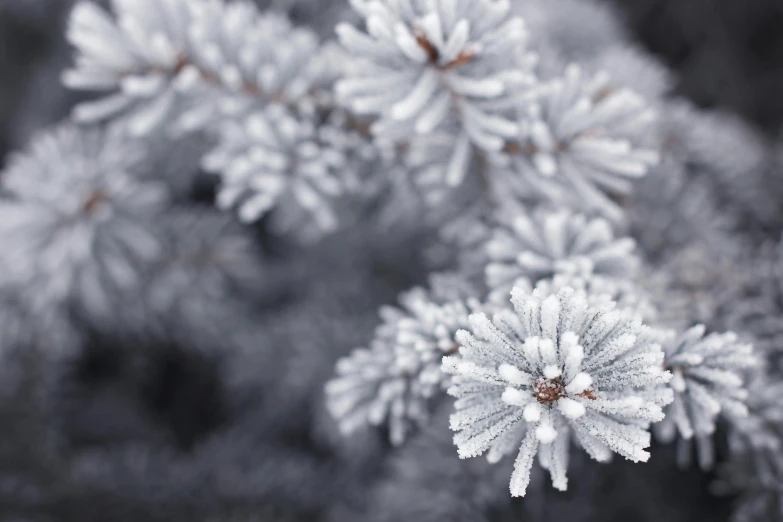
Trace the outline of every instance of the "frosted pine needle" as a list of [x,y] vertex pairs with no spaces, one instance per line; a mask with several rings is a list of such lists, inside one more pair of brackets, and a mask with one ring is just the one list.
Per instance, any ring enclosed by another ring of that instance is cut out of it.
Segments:
[[455,353],[458,348],[454,336],[458,329],[468,326],[468,315],[480,306],[472,299],[465,299],[466,295],[450,295],[456,287],[435,284],[432,293],[419,287],[401,295],[399,307],[384,307],[381,311],[382,322],[369,349],[359,349],[337,363],[337,376],[326,385],[327,404],[331,413],[339,422],[343,432],[350,433],[366,424],[377,425],[388,423],[390,440],[395,445],[402,444],[414,425],[423,423],[428,419],[432,400],[444,392],[449,378],[440,369],[442,356]]
[[617,308],[644,322],[657,320],[658,311],[653,303],[653,297],[632,279],[615,279],[594,276],[582,277],[577,275],[559,274],[550,279],[542,279],[535,286],[536,290],[543,296],[554,295],[564,288],[569,287],[584,295],[589,305],[594,306],[604,305],[615,303]]
[[79,304],[95,310],[106,308],[111,289],[124,288],[137,284],[143,268],[156,259],[160,251],[160,239],[154,232],[150,219],[166,205],[167,193],[163,184],[139,181],[136,170],[145,152],[116,126],[104,131],[65,125],[34,140],[28,151],[13,158],[2,176],[2,187],[6,197],[0,200],[0,234],[5,244],[0,254],[0,282],[23,289],[33,300],[36,307],[56,306],[72,298]]
[[656,426],[656,433],[663,441],[672,441],[677,433],[685,440],[696,439],[699,451],[699,462],[703,468],[710,468],[713,463],[712,438],[719,414],[742,418],[749,412],[745,403],[749,395],[744,387],[743,371],[758,364],[751,345],[741,342],[734,332],[705,334],[705,326],[697,325],[677,337],[672,335],[663,345],[666,356],[666,366],[673,374],[671,385],[674,392],[674,400],[666,411],[666,419]]
[[80,121],[95,121],[128,113],[128,127],[133,133],[141,135],[164,123],[171,123],[181,131],[207,126],[224,115],[238,115],[257,104],[265,104],[273,100],[300,103],[308,94],[318,68],[311,63],[318,51],[318,38],[308,30],[292,28],[289,22],[281,16],[263,14],[250,2],[225,3],[217,0],[112,0],[114,17],[95,4],[80,1],[74,8],[67,36],[78,52],[75,67],[64,75],[65,85],[76,89],[108,92],[106,97],[79,105],[73,115]]
[[650,445],[649,424],[663,419],[662,407],[672,401],[671,391],[664,387],[672,375],[663,370],[663,354],[652,330],[609,306],[590,307],[583,296],[568,288],[544,299],[535,291],[531,295],[517,288],[511,294],[516,313],[498,314],[491,321],[484,313],[470,316],[471,332],[461,330],[456,337],[461,346],[459,355],[444,358],[443,369],[456,377],[448,392],[456,398],[456,411],[451,418],[451,429],[460,432],[453,437],[461,458],[473,457],[486,453],[491,462],[520,447],[510,485],[512,496],[525,496],[534,457],[538,453],[541,464],[550,472],[554,486],[561,491],[567,489],[568,450],[572,436],[596,460],[606,462],[615,452],[634,462],[647,461],[650,455],[645,449]]
[[297,115],[281,106],[276,105],[237,121],[228,121],[222,127],[218,146],[204,158],[203,165],[207,171],[217,173],[221,180],[217,202],[222,209],[238,207],[240,219],[245,222],[257,221],[275,208],[278,228],[300,232],[312,229],[322,232],[332,231],[337,225],[337,217],[333,208],[334,199],[343,194],[347,188],[355,155],[364,143],[361,137],[336,125],[320,125],[309,117]]
[[511,160],[517,176],[522,176],[550,195],[568,195],[570,202],[617,220],[622,214],[618,205],[609,195],[626,195],[630,193],[633,181],[644,176],[659,160],[657,152],[644,148],[643,142],[656,116],[642,97],[630,90],[614,87],[606,73],[587,78],[578,66],[572,65],[566,71],[564,76],[540,86],[537,103],[529,104],[522,117],[519,138],[509,141],[505,149]]
[[602,218],[589,218],[566,210],[542,207],[530,212],[517,205],[508,205],[496,213],[497,224],[486,245],[487,265],[485,270],[486,282],[493,295],[493,300],[506,300],[515,282],[522,277],[533,282],[560,274],[584,278],[626,279],[634,275],[638,262],[634,254],[635,244],[631,238],[616,238],[609,222]]
[[447,131],[456,137],[448,179],[456,185],[464,175],[472,144],[484,150],[500,151],[506,141],[518,133],[519,127],[512,119],[518,96],[534,81],[530,73],[533,60],[524,51],[526,32],[522,18],[509,16],[509,1],[477,0],[444,0],[437,2],[418,0],[399,2],[391,0],[353,0],[352,6],[366,20],[366,33],[348,24],[339,24],[337,31],[343,46],[356,58],[347,75],[337,86],[337,94],[355,113],[378,116],[372,130],[377,135],[397,141],[409,141],[415,136]]

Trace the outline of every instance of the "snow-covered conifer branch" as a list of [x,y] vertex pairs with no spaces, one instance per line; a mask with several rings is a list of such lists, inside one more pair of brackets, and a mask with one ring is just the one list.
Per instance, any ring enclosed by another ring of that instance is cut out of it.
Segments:
[[0,283],[22,289],[36,307],[50,308],[73,298],[79,305],[99,310],[107,305],[107,291],[138,284],[141,270],[156,259],[160,252],[160,240],[152,226],[152,219],[166,206],[167,192],[162,183],[140,181],[136,170],[145,153],[118,126],[88,130],[68,124],[35,138],[28,151],[14,156],[0,179],[3,196],[0,200],[0,233],[5,241],[0,257]]
[[237,307],[232,305],[248,295],[252,299],[260,299],[264,292],[269,290],[262,267],[262,256],[251,235],[231,216],[210,208],[194,210],[178,209],[166,212],[156,222],[156,230],[161,238],[162,252],[146,273],[142,284],[120,295],[122,311],[120,315],[126,323],[120,326],[127,329],[140,328],[133,320],[141,320],[143,329],[163,328],[183,337],[193,330],[203,333],[208,327],[223,333],[236,323]]
[[634,462],[647,461],[650,455],[645,450],[650,444],[649,424],[663,420],[663,407],[672,401],[672,392],[665,385],[672,375],[663,369],[663,355],[655,332],[608,305],[592,307],[581,294],[567,288],[544,299],[536,292],[529,294],[518,288],[511,294],[516,313],[499,313],[492,319],[483,314],[472,315],[470,332],[463,330],[456,335],[461,347],[458,355],[443,358],[443,370],[455,376],[448,393],[457,398],[456,411],[451,418],[451,429],[460,432],[453,437],[462,458],[485,454],[494,462],[519,447],[510,486],[512,496],[524,496],[530,479],[530,470],[537,452],[543,467],[550,471],[554,487],[566,490],[569,447],[572,436],[596,461],[607,461],[615,452]]
[[588,218],[565,209],[557,209],[547,206],[528,211],[517,205],[509,204],[497,210],[495,218],[496,224],[483,248],[487,257],[485,272],[486,282],[495,300],[507,300],[510,290],[518,279],[523,278],[533,283],[559,274],[586,278],[627,279],[633,277],[639,263],[634,252],[635,244],[631,238],[616,238],[610,223],[602,218]]
[[641,96],[630,90],[613,84],[608,74],[586,75],[578,65],[570,65],[564,75],[544,83],[536,88],[535,102],[527,104],[522,112],[518,135],[508,140],[499,161],[510,163],[511,171],[504,174],[502,182],[513,189],[522,182],[516,179],[521,176],[526,183],[538,187],[541,192],[555,199],[566,197],[571,205],[582,206],[586,211],[598,212],[618,221],[623,211],[613,198],[630,195],[633,181],[645,176],[659,160],[658,153],[645,145],[655,120],[655,113]]
[[345,433],[350,433],[366,424],[379,425],[388,423],[390,441],[396,445],[402,444],[414,425],[424,423],[428,418],[433,400],[443,393],[448,384],[448,376],[440,371],[442,356],[455,353],[459,347],[454,337],[457,330],[467,327],[469,314],[480,309],[479,303],[468,297],[476,292],[452,276],[432,277],[432,289],[415,288],[401,295],[398,307],[387,306],[381,309],[382,324],[378,327],[370,348],[358,349],[337,363],[337,376],[326,385],[328,408]]
[[317,36],[309,29],[295,28],[281,15],[262,13],[249,1],[226,3],[219,0],[147,0],[137,1],[115,0],[113,17],[92,3],[78,3],[72,15],[68,38],[79,51],[75,67],[63,76],[68,87],[108,92],[108,96],[78,106],[73,116],[79,121],[90,122],[122,116],[131,135],[145,135],[161,126],[176,133],[203,129],[218,137],[218,146],[203,157],[204,168],[221,177],[219,207],[237,207],[242,221],[256,221],[275,208],[279,231],[301,230],[300,236],[310,237],[335,228],[337,219],[331,209],[332,199],[346,191],[361,162],[374,154],[352,119],[331,106],[331,89],[340,59],[336,46],[320,46]]
[[204,157],[203,164],[206,170],[218,174],[221,180],[217,202],[220,208],[238,207],[241,221],[254,222],[275,208],[276,229],[304,236],[334,230],[337,225],[337,217],[332,207],[336,198],[348,191],[357,189],[363,163],[374,157],[375,151],[363,136],[345,126],[345,114],[334,113],[327,123],[300,117],[282,106],[274,106],[239,119],[226,121],[220,130],[218,145]]
[[741,342],[736,334],[732,332],[705,335],[705,327],[699,324],[680,335],[670,334],[663,346],[666,353],[666,366],[673,374],[671,385],[674,392],[674,400],[666,411],[666,419],[656,426],[656,433],[662,440],[671,441],[678,432],[684,440],[696,439],[699,451],[699,463],[704,468],[710,468],[713,464],[714,455],[712,440],[718,416],[741,417],[747,416],[748,412],[746,404],[748,393],[744,386],[743,371],[757,365],[759,361],[753,355],[752,345]]
[[226,3],[219,0],[112,0],[114,17],[95,4],[83,1],[74,7],[67,36],[78,52],[75,67],[64,74],[64,83],[71,88],[108,93],[103,98],[77,106],[74,116],[77,121],[91,122],[128,114],[128,127],[133,134],[143,135],[164,123],[178,130],[192,130],[213,124],[222,117],[240,115],[253,108],[271,103],[301,104],[317,94],[311,91],[320,73],[318,39],[311,31],[293,28],[285,18],[272,14],[263,14],[249,1]]
[[[34,304],[32,314],[84,322],[94,335],[157,334],[201,348],[223,336],[215,387],[242,424],[223,439],[205,431],[199,453],[233,448],[231,438],[257,422],[251,446],[282,424],[281,436],[331,445],[355,467],[377,468],[361,461],[369,451],[335,440],[335,430],[320,423],[330,416],[345,435],[369,425],[383,428],[396,447],[415,435],[448,394],[457,399],[450,420],[459,457],[486,455],[490,464],[516,452],[511,496],[525,496],[536,457],[558,490],[567,489],[571,442],[602,463],[617,454],[635,462],[648,460],[651,428],[689,452],[695,437],[702,467],[712,465],[712,436],[725,425],[738,480],[753,485],[745,516],[767,516],[782,500],[780,351],[781,269],[755,243],[778,239],[780,211],[773,172],[783,163],[755,132],[733,118],[710,116],[664,96],[673,84],[662,67],[628,40],[606,5],[587,0],[186,0],[76,0],[66,37],[76,51],[75,65],[61,76],[67,87],[97,95],[73,109],[71,122],[34,141],[0,176],[0,302]],[[476,489],[475,520],[501,487],[478,475],[487,463],[470,463],[468,489]],[[230,217],[187,207],[191,194],[237,213],[245,228]],[[353,479],[333,484],[354,501],[365,493]],[[325,384],[328,368],[352,346],[364,346],[338,360],[334,377]],[[423,273],[447,271],[420,288]],[[379,326],[374,310],[399,294],[396,305],[381,307]],[[184,154],[171,148],[174,139],[189,146]],[[256,233],[269,253],[252,249]],[[325,409],[311,403],[325,389]],[[769,359],[760,365],[750,342]],[[263,378],[253,360],[269,365]],[[305,240],[294,246],[276,235]]]
[[745,403],[747,410],[747,414],[735,415],[728,414],[728,419],[731,424],[730,443],[736,456],[744,456],[756,454],[765,455],[780,452],[783,448],[783,396],[783,383],[778,379],[777,374],[762,370],[747,372],[746,382],[747,396]]
[[731,427],[729,443],[732,450],[732,459],[719,467],[719,479],[713,486],[718,493],[737,495],[737,507],[732,517],[733,522],[773,521],[778,519],[783,505],[783,461],[780,454],[783,447],[783,404],[781,400],[783,385],[777,375],[761,371],[749,373],[747,389],[748,397],[746,401],[748,415],[730,417]]
[[346,76],[337,86],[337,95],[356,113],[378,117],[372,128],[375,135],[394,141],[414,141],[428,135],[446,134],[452,138],[453,149],[446,165],[448,183],[457,184],[464,178],[473,145],[484,151],[500,151],[508,140],[520,132],[514,118],[518,103],[535,81],[531,71],[536,59],[525,51],[526,33],[522,18],[510,16],[508,0],[446,0],[436,3],[419,0],[400,2],[392,0],[352,0],[351,4],[366,22],[366,33],[348,24],[338,25],[338,34],[343,45],[355,59]]

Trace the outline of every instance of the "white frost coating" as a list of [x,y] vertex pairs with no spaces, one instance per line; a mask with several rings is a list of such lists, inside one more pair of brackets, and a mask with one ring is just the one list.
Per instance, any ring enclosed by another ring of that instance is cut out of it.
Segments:
[[160,239],[152,230],[150,218],[167,206],[167,192],[162,184],[141,181],[134,176],[144,151],[116,126],[105,131],[84,129],[67,125],[35,138],[28,151],[14,156],[1,178],[2,191],[9,196],[0,200],[0,233],[4,245],[0,254],[0,283],[19,287],[31,297],[36,307],[52,307],[71,299],[93,311],[105,311],[111,290],[136,285],[145,267],[157,258],[160,251]]
[[[506,453],[512,448],[505,439],[507,433],[527,423],[525,435],[510,484],[512,496],[524,496],[534,455],[538,449],[557,489],[566,489],[567,448],[573,431],[579,444],[594,458],[605,462],[613,451],[635,462],[648,460],[649,455],[644,449],[650,445],[649,425],[664,418],[662,408],[672,400],[672,393],[666,386],[672,374],[660,370],[663,357],[655,332],[626,315],[613,310],[613,305],[589,306],[581,293],[566,288],[548,298],[535,291],[530,295],[518,288],[511,293],[516,313],[500,311],[491,322],[481,314],[469,316],[472,332],[459,332],[460,354],[444,358],[443,370],[455,376],[448,392],[457,399],[451,425],[458,433],[454,438],[460,458],[474,457],[489,451],[496,462],[501,445]],[[532,379],[520,379],[519,375],[530,375]]]
[[493,301],[506,300],[516,281],[523,278],[533,282],[558,276],[570,279],[622,281],[634,276],[639,263],[635,253],[635,243],[631,238],[616,238],[609,222],[602,218],[590,218],[562,209],[542,207],[530,212],[516,205],[509,203],[495,214],[496,225],[489,235],[486,245],[486,259],[485,278]]
[[347,75],[337,84],[337,96],[356,113],[377,116],[373,131],[378,136],[394,140],[409,140],[416,135],[426,135],[447,131],[456,145],[453,151],[449,178],[454,185],[464,177],[470,143],[484,150],[501,151],[507,140],[519,134],[519,126],[514,120],[514,113],[520,98],[534,81],[530,71],[535,59],[525,53],[526,31],[522,18],[509,16],[509,2],[489,0],[442,0],[438,2],[415,0],[401,2],[392,0],[352,1],[353,7],[366,23],[366,33],[348,24],[340,24],[336,29],[341,43],[354,58]]
[[[643,270],[635,269],[628,274],[629,278],[617,277],[608,277],[592,274],[584,276],[573,274],[557,274],[551,279],[542,279],[534,286],[541,295],[555,294],[565,287],[569,287],[582,294],[590,305],[597,306],[604,305],[614,302],[618,308],[644,322],[654,322],[660,314],[653,303],[652,296],[641,287],[638,280],[644,277]],[[639,261],[634,251],[629,260],[630,265],[635,267],[639,265]]]
[[659,161],[658,152],[644,147],[643,142],[655,120],[655,115],[643,98],[630,90],[614,86],[606,73],[586,78],[578,66],[570,65],[562,77],[540,85],[535,103],[527,104],[520,123],[520,133],[516,140],[511,140],[505,150],[508,157],[499,159],[505,163],[510,158],[511,171],[505,176],[525,178],[527,182],[553,197],[567,197],[570,205],[601,213],[616,221],[622,216],[622,210],[609,195],[626,195],[630,193],[633,181],[643,177]]
[[[457,282],[444,289],[433,277],[433,292],[418,287],[401,295],[399,307],[385,307],[381,309],[382,324],[377,328],[374,339],[369,349],[358,349],[337,363],[337,376],[326,385],[327,405],[330,412],[338,421],[342,432],[351,433],[368,424],[375,425],[388,424],[390,440],[395,445],[401,444],[411,432],[414,426],[425,422],[429,417],[431,401],[445,390],[450,381],[449,376],[441,371],[441,361],[444,355],[455,353],[459,346],[455,334],[459,329],[467,327],[470,313],[479,309],[478,303],[466,297],[476,292],[464,287],[464,301],[453,294]],[[519,398],[512,390],[507,398],[512,401]]]
[[730,418],[746,417],[748,413],[746,404],[748,393],[744,386],[743,372],[757,365],[759,361],[754,355],[752,345],[739,341],[737,335],[732,332],[705,335],[705,327],[698,324],[679,336],[669,334],[669,339],[663,343],[667,367],[673,374],[672,385],[674,400],[666,410],[666,419],[656,426],[656,436],[663,441],[672,441],[677,433],[685,440],[696,438],[699,451],[699,462],[703,468],[708,469],[713,465],[714,456],[711,441],[719,415],[726,415]]
[[[332,231],[337,225],[337,218],[333,208],[335,199],[353,186],[353,166],[356,156],[361,156],[368,145],[362,137],[341,125],[321,124],[306,117],[298,116],[279,104],[236,121],[226,121],[221,128],[218,145],[203,158],[202,163],[206,171],[218,174],[221,181],[217,203],[222,209],[238,207],[240,220],[253,223],[275,208],[279,228],[325,232]],[[302,223],[313,225],[306,228]]]
[[307,97],[320,72],[317,36],[307,30],[293,28],[285,18],[275,15],[261,14],[254,4],[244,1],[227,3],[217,0],[112,0],[114,17],[93,3],[79,2],[72,13],[66,37],[77,49],[76,66],[64,74],[63,82],[73,89],[108,92],[104,98],[79,105],[73,114],[78,121],[95,121],[128,114],[128,130],[142,136],[159,125],[172,124],[176,130],[193,130],[211,125],[223,117],[241,114],[258,104],[264,105],[274,100],[301,103]]

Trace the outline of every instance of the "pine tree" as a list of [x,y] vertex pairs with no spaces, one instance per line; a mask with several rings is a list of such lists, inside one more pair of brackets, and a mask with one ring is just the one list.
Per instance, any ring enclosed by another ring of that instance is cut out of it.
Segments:
[[[64,34],[74,56],[61,81],[81,96],[67,118],[9,157],[0,175],[0,416],[24,415],[0,453],[0,506],[21,519],[104,520],[506,520],[541,512],[558,500],[538,474],[545,469],[558,491],[598,473],[618,473],[616,465],[591,467],[582,456],[607,464],[616,454],[636,464],[668,455],[650,439],[678,440],[681,464],[696,439],[702,468],[719,465],[718,491],[739,492],[736,520],[773,520],[780,515],[783,448],[780,407],[781,361],[780,150],[734,116],[697,109],[672,95],[673,75],[632,43],[607,5],[587,0],[356,0],[329,2],[298,0],[79,0],[72,8]],[[572,502],[595,509],[603,500],[580,488]],[[18,10],[39,24],[42,0]],[[725,455],[713,448],[718,433],[730,441]]]

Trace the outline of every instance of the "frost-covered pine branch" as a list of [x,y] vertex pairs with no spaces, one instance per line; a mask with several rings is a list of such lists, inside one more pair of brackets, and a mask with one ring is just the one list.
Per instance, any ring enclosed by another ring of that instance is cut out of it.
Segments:
[[712,486],[712,490],[717,494],[734,496],[735,509],[731,515],[731,522],[775,522],[779,521],[783,512],[783,461],[779,454],[774,454],[766,461],[738,459],[722,466],[719,471],[720,477]]
[[671,385],[674,392],[674,401],[667,407],[665,420],[656,426],[656,434],[664,441],[672,441],[678,433],[686,442],[695,437],[698,447],[700,464],[704,469],[713,466],[714,453],[712,440],[718,416],[741,417],[747,416],[747,407],[745,403],[749,395],[744,386],[743,371],[759,364],[753,354],[752,345],[740,342],[736,334],[732,332],[705,335],[705,327],[699,324],[680,335],[669,334],[669,339],[662,343],[666,356],[666,366],[673,374]]
[[390,441],[396,445],[402,444],[415,424],[421,424],[428,420],[433,400],[444,392],[449,380],[440,368],[442,356],[455,353],[459,346],[454,337],[458,330],[467,326],[469,314],[482,308],[478,302],[470,296],[476,292],[452,276],[436,276],[431,279],[432,289],[415,288],[401,295],[398,306],[382,307],[380,314],[383,322],[377,329],[369,348],[359,348],[337,363],[337,376],[326,385],[327,403],[330,412],[338,421],[343,432],[350,433],[366,424],[377,425],[388,423]]
[[[647,460],[652,423],[665,436],[699,440],[702,465],[710,464],[712,435],[725,424],[734,461],[753,464],[731,478],[751,484],[746,515],[767,515],[781,500],[779,373],[780,274],[756,273],[757,243],[779,229],[776,170],[781,162],[743,123],[663,98],[673,83],[660,65],[631,44],[606,5],[589,0],[353,0],[338,2],[291,0],[78,0],[66,36],[76,50],[76,63],[63,77],[66,86],[98,95],[74,109],[71,122],[38,140],[1,175],[0,301],[33,301],[35,320],[72,303],[90,329],[164,337],[165,341],[215,349],[221,364],[207,372],[229,413],[188,456],[177,451],[91,450],[73,460],[84,469],[63,479],[65,497],[110,488],[112,504],[135,503],[143,514],[157,510],[149,494],[122,495],[118,476],[165,491],[209,490],[215,468],[228,485],[212,498],[206,517],[241,518],[279,493],[320,512],[339,494],[355,505],[366,502],[353,466],[371,468],[376,478],[385,454],[334,438],[368,425],[383,426],[396,447],[428,423],[435,407],[449,393],[457,398],[451,421],[460,458],[486,453],[491,464],[518,450],[510,487],[513,496],[525,495],[536,455],[557,489],[566,489],[571,440],[600,462],[618,454],[635,462]],[[482,462],[462,475],[456,459],[443,468],[461,479],[423,489],[407,512],[472,491],[469,518],[497,508],[501,490]],[[160,153],[184,172],[219,182],[200,195],[249,224],[188,207],[187,181],[154,157]],[[317,448],[291,448],[292,472],[273,482],[257,448],[273,452],[293,434]],[[382,307],[380,327],[373,311],[431,271],[458,270],[400,295],[395,306]],[[755,338],[765,347],[764,380],[745,374],[757,362],[745,340]],[[699,326],[679,335],[644,326],[691,326],[698,319],[724,334],[705,335]],[[290,245],[286,238],[319,239],[342,223],[348,228],[324,241]],[[335,12],[344,15],[335,42],[323,41]],[[367,346],[341,358],[319,404],[332,363],[352,346]],[[177,476],[162,486],[151,478],[161,470]],[[255,256],[254,233],[271,252]],[[449,495],[434,495],[443,484],[459,484]],[[427,513],[465,513],[450,505]],[[331,461],[333,448],[351,464]],[[185,153],[171,148],[193,138]],[[186,511],[203,500],[190,494]],[[436,231],[450,243],[433,245]]]
[[641,96],[630,90],[613,84],[608,74],[600,73],[591,76],[584,73],[578,65],[570,65],[563,75],[537,87],[534,102],[527,105],[521,116],[518,135],[509,140],[499,161],[510,162],[511,171],[502,176],[501,183],[513,190],[518,190],[520,176],[529,184],[536,186],[542,193],[557,201],[565,197],[571,207],[604,214],[616,221],[622,217],[622,211],[614,198],[629,195],[633,181],[644,176],[659,160],[658,152],[644,145],[655,120],[655,113]]
[[338,218],[332,207],[340,203],[333,201],[348,191],[358,189],[364,161],[368,162],[377,155],[365,138],[345,125],[345,114],[332,114],[332,121],[322,122],[316,118],[300,116],[282,106],[274,106],[239,119],[226,121],[219,130],[219,144],[203,158],[204,169],[218,175],[221,180],[217,200],[218,206],[225,209],[237,206],[241,221],[254,222],[274,209],[276,230],[306,236],[313,236],[323,232],[333,231],[337,226]]
[[697,242],[709,241],[715,243],[725,242],[737,219],[735,214],[720,206],[715,189],[707,179],[691,176],[680,158],[667,147],[663,150],[661,163],[639,183],[632,198],[633,202],[628,210],[629,234],[636,239],[646,258],[657,264]]
[[448,135],[452,141],[452,151],[444,169],[446,183],[458,185],[465,176],[473,145],[484,151],[499,151],[519,130],[513,118],[517,105],[534,80],[530,69],[536,60],[525,51],[526,33],[522,18],[510,16],[508,0],[447,0],[437,3],[418,0],[400,2],[391,0],[352,0],[351,5],[365,19],[366,33],[348,24],[340,24],[337,29],[342,44],[354,58],[346,77],[337,84],[337,95],[356,113],[377,117],[372,127],[374,134],[392,141],[415,141],[429,135]]
[[783,385],[776,372],[758,369],[747,373],[747,396],[745,403],[747,410],[747,414],[735,415],[728,414],[731,427],[729,442],[735,457],[747,457],[751,456],[765,458],[770,454],[779,453],[783,448],[783,403],[780,399],[783,394]]
[[317,36],[305,28],[294,28],[282,15],[261,13],[255,5],[246,1],[227,4],[218,0],[115,1],[115,19],[94,4],[80,3],[74,9],[68,36],[79,52],[74,69],[63,76],[68,87],[109,92],[106,97],[78,106],[73,116],[79,121],[91,122],[121,116],[131,135],[147,135],[162,126],[176,136],[187,131],[204,130],[218,138],[217,148],[203,155],[204,169],[221,177],[218,205],[224,208],[238,207],[241,220],[257,221],[275,208],[279,231],[304,230],[300,236],[311,237],[336,228],[336,217],[330,209],[333,199],[345,192],[363,162],[376,156],[352,120],[332,106],[330,90],[342,59],[333,45],[320,46]]
[[548,206],[540,207],[529,212],[517,205],[509,205],[497,210],[495,218],[496,223],[486,243],[482,248],[486,257],[485,278],[494,300],[507,300],[510,291],[518,279],[524,278],[533,283],[559,275],[573,276],[584,279],[611,279],[618,280],[632,278],[639,264],[634,252],[635,244],[631,238],[617,238],[610,223],[602,218],[591,218],[563,209],[557,209]]
[[75,67],[63,75],[64,82],[70,88],[107,93],[103,98],[79,105],[74,114],[76,121],[91,122],[127,114],[130,132],[143,135],[164,123],[177,130],[192,130],[212,124],[223,117],[241,115],[252,108],[273,103],[301,104],[314,94],[309,91],[321,72],[318,62],[318,39],[311,31],[293,28],[285,18],[272,14],[263,14],[249,1],[226,3],[218,0],[112,0],[114,17],[93,3],[81,2],[74,8],[67,36],[78,52]]
[[634,318],[646,323],[655,324],[659,316],[659,312],[653,301],[653,296],[633,279],[614,279],[590,275],[583,277],[572,274],[557,274],[553,278],[539,280],[535,287],[541,296],[553,295],[565,288],[572,288],[575,292],[582,293],[590,306],[598,306],[614,303],[618,309],[622,310]]
[[[182,339],[190,345],[207,344],[215,339],[227,341],[231,334],[242,329],[242,321],[247,319],[241,306],[262,301],[270,294],[274,294],[275,285],[271,284],[265,272],[261,250],[254,242],[252,235],[231,216],[219,212],[215,209],[188,209],[176,208],[162,213],[156,221],[156,230],[161,241],[161,254],[147,268],[138,284],[114,295],[114,307],[110,312],[113,320],[106,321],[113,331],[142,332],[149,336],[169,332],[172,338]],[[206,333],[214,333],[208,340]]]
[[107,307],[112,289],[126,288],[138,284],[143,268],[155,260],[161,251],[161,242],[152,225],[154,216],[160,213],[167,203],[167,191],[161,183],[140,181],[136,170],[145,153],[134,140],[129,140],[120,126],[87,130],[66,124],[35,139],[28,150],[13,157],[0,182],[2,188],[0,233],[5,241],[0,257],[0,282],[22,290],[35,308],[51,308],[70,301],[94,311]]
[[460,432],[453,438],[462,458],[478,456],[488,451],[488,460],[495,462],[520,446],[509,488],[513,496],[524,496],[530,479],[530,470],[537,452],[543,467],[550,471],[554,487],[566,490],[569,447],[572,436],[596,460],[606,462],[615,452],[634,462],[647,461],[650,455],[644,449],[650,445],[649,425],[664,418],[662,407],[671,402],[673,393],[665,385],[672,375],[663,369],[663,353],[656,341],[656,333],[610,306],[590,307],[583,296],[568,288],[543,300],[535,291],[532,295],[516,288],[511,295],[516,314],[498,314],[491,320],[484,314],[471,315],[471,333],[462,329],[456,336],[461,346],[459,355],[445,358],[442,369],[455,377],[449,393],[457,399],[451,421],[452,429]]
[[729,306],[725,306],[717,321],[719,327],[735,331],[742,336],[752,340],[755,352],[764,359],[769,368],[783,368],[780,363],[783,356],[783,318],[780,313],[783,308],[783,247],[779,241],[771,241],[747,252],[747,259],[743,259],[739,273],[741,280],[738,291],[734,292]]
[[[641,282],[653,294],[654,300],[661,313],[660,325],[682,331],[696,324],[713,324],[720,318],[720,314],[739,305],[738,298],[746,281],[746,274],[736,268],[750,262],[748,254],[752,251],[747,239],[737,234],[706,235],[666,254],[648,265],[647,275]],[[724,325],[719,325],[718,330],[729,329]]]

